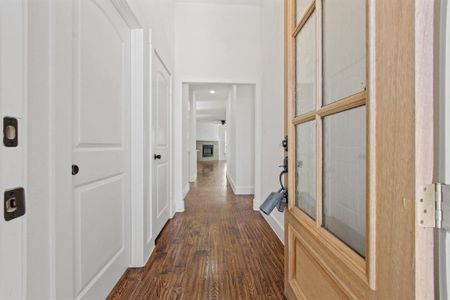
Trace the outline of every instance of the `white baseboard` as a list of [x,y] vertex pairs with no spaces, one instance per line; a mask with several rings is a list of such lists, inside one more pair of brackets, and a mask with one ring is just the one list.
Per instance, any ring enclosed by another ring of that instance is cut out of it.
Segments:
[[259,211],[259,206],[262,204],[259,202],[254,198],[253,201],[253,210],[258,211]]
[[[268,216],[261,212],[261,214],[269,225],[282,243],[284,244],[284,224],[281,224],[272,214]],[[255,211],[259,211],[259,207],[261,203],[254,199],[253,202],[253,208]]]
[[237,195],[253,195],[254,193],[254,187],[252,186],[236,186],[235,189],[234,193]]
[[253,195],[254,193],[254,187],[252,186],[236,186],[236,185],[229,174],[227,172],[226,176],[228,181],[229,182],[234,194],[237,195]]
[[187,183],[184,188],[183,191],[183,199],[185,199],[190,190],[190,185],[191,184]]
[[272,214],[268,216],[262,213],[261,213],[266,221],[270,226],[277,236],[282,243],[284,244],[284,225],[282,224],[276,219],[274,217]]
[[144,267],[147,263],[151,256],[155,248],[155,244],[153,240],[152,245],[152,246],[149,252],[146,256],[144,260],[144,265],[141,267]]
[[180,200],[182,201],[175,201],[174,204],[174,212],[183,212],[185,211],[184,200]]
[[227,180],[229,183],[234,193],[235,193],[235,186],[234,182],[231,177],[228,173],[227,171],[226,176]]
[[193,175],[189,178],[191,179],[188,181],[192,183],[196,181],[197,181],[197,174]]

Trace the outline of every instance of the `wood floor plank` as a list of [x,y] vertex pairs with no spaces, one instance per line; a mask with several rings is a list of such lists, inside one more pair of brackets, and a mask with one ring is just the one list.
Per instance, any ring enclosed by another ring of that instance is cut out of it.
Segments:
[[185,212],[176,214],[174,218],[168,222],[159,237],[154,251],[146,266],[139,269],[129,269],[112,292],[109,299],[113,300],[128,299],[222,299],[226,300],[243,299],[284,299],[283,290],[283,246],[259,212],[253,211],[252,204],[253,196],[235,196],[227,182],[225,175],[227,165],[223,162],[198,162],[198,181],[192,185],[185,202]]

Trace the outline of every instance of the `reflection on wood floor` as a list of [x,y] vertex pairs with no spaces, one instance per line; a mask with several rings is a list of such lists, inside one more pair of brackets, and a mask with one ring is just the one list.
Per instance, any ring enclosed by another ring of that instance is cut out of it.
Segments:
[[212,161],[198,163],[198,181],[191,185],[191,190],[186,199],[184,213],[177,213],[173,219],[169,221],[159,238],[155,249],[147,265],[140,269],[131,269],[125,274],[112,293],[109,299],[227,299],[283,299],[283,246],[259,212],[252,211],[252,196],[235,196],[225,178],[226,166],[225,162]]

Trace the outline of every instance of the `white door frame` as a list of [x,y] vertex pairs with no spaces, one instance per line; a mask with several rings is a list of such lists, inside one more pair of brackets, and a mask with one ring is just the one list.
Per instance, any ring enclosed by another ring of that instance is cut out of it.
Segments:
[[15,117],[18,121],[18,133],[19,145],[14,148],[7,148],[3,146],[3,141],[0,147],[0,193],[1,197],[0,234],[0,299],[26,299],[27,258],[26,243],[26,225],[27,215],[6,222],[3,215],[3,193],[7,190],[20,187],[25,188],[25,204],[27,200],[27,137],[27,60],[28,54],[27,50],[28,30],[27,0],[8,0],[0,2],[0,118],[0,125],[3,129],[3,117]]
[[[175,212],[173,200],[173,76],[172,72],[165,63],[163,58],[153,44],[152,29],[145,30],[125,0],[111,0],[114,4],[131,29],[131,46],[132,100],[131,117],[132,121],[131,152],[131,186],[132,190],[131,213],[131,267],[143,267],[153,252],[155,237],[151,235],[152,213],[152,182],[153,159],[149,158],[149,164],[145,166],[145,156],[152,157],[154,150],[151,142],[152,134],[152,78],[153,52],[158,56],[169,74],[170,85],[169,104],[170,115],[169,124],[170,154],[169,163],[171,167],[169,195],[170,207],[170,217],[172,218]],[[146,225],[151,234],[146,236]],[[146,219],[145,209],[148,204],[147,217]],[[145,101],[148,101],[148,109],[146,110]],[[149,143],[149,148],[145,144],[147,139]],[[145,31],[149,33],[145,40]],[[148,84],[147,92],[144,84]],[[144,132],[147,124],[148,132]],[[148,178],[144,175],[148,171]]]
[[[150,155],[145,148],[146,135],[145,96],[145,76],[146,72],[145,64],[146,60],[145,57],[146,53],[150,53],[149,58],[150,63],[152,50],[151,41],[151,34],[149,34],[149,50],[145,46],[144,29],[135,15],[129,6],[126,0],[111,0],[119,12],[127,23],[131,30],[131,64],[132,82],[131,91],[132,95],[131,104],[131,118],[132,122],[131,127],[131,191],[132,195],[131,206],[131,267],[143,267],[153,251],[153,246],[149,249],[147,245],[149,242],[145,236],[145,228],[147,221],[145,218],[145,194],[146,185],[144,181],[145,175],[145,155]],[[150,91],[147,98],[151,100],[151,69],[146,71],[150,79]],[[150,166],[150,180],[151,178],[151,164]],[[147,29],[150,33],[152,29]],[[150,182],[150,192],[151,190],[151,180]],[[150,144],[150,152],[152,151]]]
[[[183,84],[202,83],[215,83],[235,85],[254,85],[254,106],[255,120],[254,141],[255,145],[254,158],[254,190],[253,209],[259,212],[259,206],[266,195],[261,195],[261,150],[261,137],[262,107],[261,84],[261,80],[254,80],[250,78],[247,80],[243,79],[231,80],[228,78],[216,77],[212,78],[204,77],[186,76],[185,78],[175,77],[175,96],[180,103],[183,98]],[[181,144],[174,148],[174,158],[173,175],[174,181],[173,185],[174,193],[174,212],[183,212],[185,208],[185,201],[183,194],[182,172],[183,164],[182,159],[184,149],[180,146],[182,145],[183,135],[186,130],[185,126],[183,126],[182,117],[183,112],[181,108],[174,107],[173,115],[174,115],[173,122],[174,146],[176,141]],[[276,232],[282,232],[283,226],[277,222],[277,228]],[[189,177],[189,181],[197,178]],[[283,237],[279,235],[280,239]]]
[[[169,178],[170,178],[169,187],[169,218],[172,218],[174,214],[173,193],[173,127],[173,76],[171,71],[168,67],[163,58],[159,53],[159,51],[150,44],[150,73],[150,79],[149,83],[150,87],[149,97],[151,100],[149,114],[150,112],[150,128],[149,132],[150,144],[150,154],[152,158],[155,152],[153,148],[152,139],[152,129],[153,123],[152,114],[153,92],[152,86],[153,74],[152,69],[154,61],[153,60],[153,54],[155,54],[167,72],[169,76],[169,155],[169,169],[170,173]],[[153,164],[154,161],[151,157],[150,162],[150,177],[152,180]],[[151,187],[150,189],[152,193],[153,186],[152,185],[153,181],[151,181],[150,185]],[[156,237],[152,237],[153,241]]]
[[[153,52],[157,55],[166,69],[169,75],[170,86],[169,95],[170,99],[169,104],[170,115],[169,113],[169,137],[170,141],[169,150],[170,155],[169,159],[170,169],[169,195],[170,213],[170,218],[172,218],[174,213],[173,196],[173,128],[172,119],[173,121],[173,76],[171,71],[167,66],[158,51],[154,46],[153,40],[152,29],[148,27],[147,43],[144,52],[145,57],[143,61],[144,65],[146,64],[145,73],[147,80],[143,80],[147,84],[146,95],[142,100],[143,104],[142,108],[136,106],[136,113],[143,113],[143,122],[141,127],[143,139],[141,144],[135,147],[143,147],[143,161],[142,166],[144,166],[143,173],[143,194],[138,201],[133,202],[134,209],[137,215],[132,215],[134,228],[141,230],[142,234],[138,233],[140,238],[136,238],[133,242],[134,249],[142,249],[141,253],[134,258],[132,265],[134,267],[143,267],[150,257],[154,249],[156,236],[153,236],[152,213],[153,189],[153,156],[154,152],[152,140],[153,120],[152,116],[153,110],[153,93],[152,84],[153,76],[152,71],[153,63]],[[135,217],[143,219],[138,221]],[[148,160],[144,160],[146,155]]]
[[[448,0],[442,0],[439,7],[440,12],[439,37],[439,59],[438,57],[439,65],[439,91],[438,116],[436,116],[438,120],[438,136],[436,145],[438,148],[437,170],[438,169],[437,181],[446,185],[450,185],[450,156],[448,151],[450,151],[450,87],[449,83],[450,73],[450,11]],[[435,259],[437,269],[435,275],[439,278],[435,281],[438,283],[437,298],[444,300],[450,299],[450,255],[448,254],[450,249],[450,232],[442,229],[437,229],[436,246],[437,257]]]
[[[144,242],[144,145],[145,141],[144,122],[144,30],[140,28],[132,29],[131,36],[131,62],[132,84],[131,91],[132,95],[131,104],[131,177],[131,193],[132,197],[131,204],[131,267],[143,267],[145,263]],[[126,0],[120,0],[122,3]]]

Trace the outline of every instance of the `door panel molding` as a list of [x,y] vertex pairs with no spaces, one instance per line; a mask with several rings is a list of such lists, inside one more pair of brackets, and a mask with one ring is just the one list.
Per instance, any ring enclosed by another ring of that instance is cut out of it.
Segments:
[[[317,232],[311,231],[310,226],[305,226],[298,222],[292,214],[286,217],[290,218],[287,230],[288,241],[289,247],[294,247],[298,242],[304,250],[327,275],[334,281],[333,285],[350,298],[359,299],[367,298],[367,290],[363,287],[367,285],[367,279],[361,266],[350,266],[343,261],[341,250],[335,248],[331,245],[324,244],[322,239],[318,237]],[[294,279],[298,268],[292,268],[288,276],[291,283]],[[296,255],[289,258],[291,263],[296,261]]]
[[[166,175],[164,179],[164,182],[165,180],[167,185],[169,182],[170,166],[169,162],[167,162],[157,166],[156,171],[156,177],[160,178],[161,175]],[[158,219],[164,211],[165,210],[169,208],[169,204],[168,202],[164,203],[162,207],[160,207],[160,201],[159,203],[160,195],[161,197],[160,192],[163,192],[160,184],[156,184],[157,194],[156,192],[157,198],[156,200],[157,204],[157,213],[156,215]],[[168,199],[168,195],[166,195],[167,197]]]

